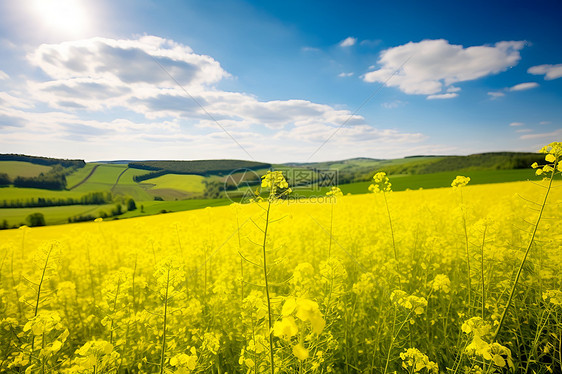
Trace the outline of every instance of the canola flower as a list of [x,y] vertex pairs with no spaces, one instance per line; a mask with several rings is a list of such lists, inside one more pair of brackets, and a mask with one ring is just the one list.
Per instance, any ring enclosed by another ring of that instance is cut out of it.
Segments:
[[[560,324],[562,317],[562,233],[561,188],[551,188],[544,209],[545,220],[537,224],[536,201],[547,189],[522,182],[462,187],[466,195],[468,254],[480,263],[468,274],[465,258],[455,251],[466,243],[457,219],[451,219],[451,192],[444,189],[387,193],[382,185],[377,195],[338,196],[332,233],[328,234],[329,204],[277,204],[267,196],[261,204],[237,204],[238,224],[232,206],[125,220],[0,231],[0,373],[190,373],[227,372],[258,373],[271,372],[272,356],[275,373],[411,372],[508,372],[517,368],[524,372],[561,373]],[[559,187],[561,182],[551,176],[560,172],[560,146],[554,143],[544,149],[540,178],[550,177],[540,185]],[[273,184],[277,200],[288,188],[275,173],[265,178],[264,192],[270,193]],[[388,215],[381,203],[386,193],[391,208],[398,254],[394,259]],[[486,293],[473,292],[469,308],[468,277]],[[271,201],[271,216],[266,220],[266,209]],[[536,226],[535,239],[525,254]],[[386,175],[376,180],[384,184]],[[332,235],[334,244],[328,256]],[[397,283],[396,268],[402,280]],[[270,227],[264,236],[266,221]]]
[[392,185],[389,180],[385,172],[377,172],[373,177],[374,183],[371,184],[368,188],[369,191],[375,193],[384,193],[391,192],[391,187]]
[[461,176],[457,176],[453,181],[451,184],[451,186],[456,188],[465,187],[470,181],[470,177]]
[[439,373],[439,368],[437,364],[429,360],[428,356],[424,354],[415,348],[407,348],[404,352],[400,353],[400,357],[402,361],[402,367],[407,370],[408,373],[417,373],[422,371],[435,374]]

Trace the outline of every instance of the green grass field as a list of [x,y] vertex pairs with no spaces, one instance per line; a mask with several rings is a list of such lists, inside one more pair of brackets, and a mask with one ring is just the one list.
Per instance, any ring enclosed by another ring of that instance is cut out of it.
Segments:
[[88,215],[98,216],[100,211],[109,212],[114,206],[112,203],[107,205],[75,205],[50,207],[34,208],[20,208],[0,209],[0,222],[7,220],[9,225],[13,225],[26,224],[25,220],[28,215],[39,212],[43,214],[47,225],[63,224],[68,222],[68,218],[71,217],[83,215]]
[[10,178],[14,178],[18,176],[27,177],[36,177],[41,173],[45,173],[51,170],[52,168],[51,166],[47,166],[34,164],[28,162],[18,161],[0,161],[0,173],[4,173],[8,174]]
[[137,185],[137,182],[136,182],[132,179],[136,176],[142,175],[148,173],[148,171],[146,170],[142,170],[138,169],[128,168],[121,176],[119,180],[119,185]]
[[[403,191],[408,189],[412,190],[421,188],[425,189],[436,188],[450,187],[451,183],[457,175],[463,175],[471,178],[470,185],[509,182],[531,180],[538,180],[532,169],[515,169],[513,170],[498,170],[472,171],[456,172],[458,171],[428,174],[412,175],[389,175],[393,191]],[[371,181],[366,181],[339,185],[343,193],[360,194],[367,193]],[[330,189],[326,188],[314,189],[304,187],[295,189],[295,194],[306,196],[323,195]]]
[[[193,200],[171,201],[148,201],[137,204],[137,210],[125,213],[119,218],[130,218],[140,216],[157,214],[164,210],[168,212],[186,211],[187,210],[202,209],[207,207],[222,206],[231,204],[232,202],[227,199],[191,199]],[[141,210],[141,204],[143,206],[144,214]]]
[[203,179],[204,181],[205,177],[197,175],[187,175],[171,174],[167,174],[156,178],[149,179],[143,182],[149,184],[154,184],[154,189],[173,189],[188,192],[202,193],[204,190]]
[[83,192],[105,191],[110,190],[113,185],[115,184],[120,173],[127,169],[127,165],[115,165],[101,164],[90,177],[86,182],[75,188],[72,190]]
[[0,188],[0,200],[12,200],[38,198],[67,198],[71,197],[73,198],[77,198],[85,194],[83,192],[71,191],[64,191],[52,190],[29,188],[18,188],[11,186],[9,187],[4,187]]
[[100,165],[101,164],[91,163],[87,163],[84,167],[77,170],[71,174],[67,176],[66,175],[67,185],[68,188],[72,188],[86,178],[91,171],[96,165]]

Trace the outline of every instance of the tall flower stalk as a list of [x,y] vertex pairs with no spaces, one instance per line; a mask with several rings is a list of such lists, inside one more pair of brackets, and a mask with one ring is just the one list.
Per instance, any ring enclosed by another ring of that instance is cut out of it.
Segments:
[[464,187],[469,183],[470,179],[469,177],[461,176],[457,176],[450,185],[455,189],[458,189],[460,196],[460,204],[462,215],[462,219],[464,232],[465,244],[465,248],[467,268],[467,276],[468,298],[468,308],[471,309],[471,296],[472,292],[471,281],[471,272],[470,259],[469,244],[467,224],[466,213],[464,206],[464,202],[463,198],[462,189]]
[[388,202],[386,194],[392,192],[391,186],[392,186],[385,172],[377,172],[373,177],[374,183],[369,186],[368,190],[373,193],[382,193],[384,200],[388,219],[392,242],[395,263],[396,271],[399,280],[400,282],[400,278],[398,264],[398,256],[395,238],[392,219]]
[[331,256],[331,252],[333,233],[333,222],[334,204],[337,198],[343,196],[343,194],[340,188],[335,186],[333,186],[330,191],[328,191],[325,195],[330,197],[331,208],[330,215],[330,234],[329,239],[328,258],[332,257]]
[[[266,295],[266,300],[268,312],[268,333],[270,353],[270,366],[272,374],[275,372],[273,342],[273,336],[272,331],[273,327],[271,301],[270,294],[268,274],[267,249],[267,238],[270,220],[271,205],[283,196],[289,194],[291,190],[281,171],[268,171],[266,175],[262,176],[262,181],[261,188],[269,188],[269,195],[267,199],[267,208],[264,208],[265,212],[265,225],[263,231],[262,253],[263,263],[263,270],[264,284]],[[258,195],[253,201],[260,203],[263,199]]]

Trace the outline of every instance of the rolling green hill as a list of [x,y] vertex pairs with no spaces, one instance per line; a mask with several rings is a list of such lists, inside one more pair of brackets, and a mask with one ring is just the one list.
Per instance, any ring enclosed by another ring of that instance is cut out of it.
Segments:
[[18,176],[27,177],[35,177],[42,173],[47,173],[53,168],[50,166],[34,164],[29,162],[21,161],[0,161],[0,173],[6,173],[12,180]]
[[[4,219],[12,226],[25,222],[26,215],[37,212],[43,213],[48,224],[57,224],[82,216],[96,217],[103,213],[111,215],[107,219],[153,214],[165,211],[177,211],[231,203],[224,190],[228,190],[228,196],[242,195],[245,189],[259,185],[259,178],[271,168],[284,171],[294,189],[294,196],[322,196],[328,191],[327,187],[317,188],[315,182],[310,185],[298,184],[295,176],[302,171],[311,172],[315,179],[324,170],[337,170],[338,175],[337,182],[344,193],[358,194],[367,193],[373,174],[378,171],[388,172],[395,191],[410,189],[448,187],[457,174],[471,177],[471,184],[495,183],[533,179],[535,174],[529,167],[532,162],[542,160],[543,155],[530,153],[497,152],[465,156],[418,156],[389,160],[361,158],[328,162],[306,163],[293,163],[277,165],[249,161],[231,160],[175,161],[110,162],[88,163],[78,168],[79,160],[69,160],[69,165],[63,168],[61,160],[18,155],[9,155],[23,160],[0,160],[0,173],[7,173],[10,178],[23,177],[36,177],[42,173],[48,174],[55,168],[66,177],[66,190],[51,190],[35,188],[0,187],[0,203],[14,201],[38,204],[38,199],[49,200],[48,204],[59,200],[67,206],[34,205],[28,208],[10,208],[23,205],[4,204],[7,208],[0,208],[0,226]],[[112,204],[102,203],[97,200],[83,200],[99,192],[106,194]],[[130,198],[135,200],[138,209],[128,212],[124,208]],[[111,217],[116,204],[122,204],[123,214]],[[240,172],[229,175],[235,169],[251,169],[245,173]],[[238,185],[241,178],[248,182],[239,190]]]

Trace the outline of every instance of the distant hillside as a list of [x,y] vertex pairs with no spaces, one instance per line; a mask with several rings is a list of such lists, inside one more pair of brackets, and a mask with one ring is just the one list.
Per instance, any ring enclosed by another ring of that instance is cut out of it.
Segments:
[[544,155],[536,153],[504,152],[490,152],[463,156],[448,156],[438,158],[431,162],[405,164],[396,166],[389,168],[388,172],[396,174],[428,174],[440,172],[468,170],[496,170],[519,169],[529,168],[533,162],[539,162],[543,161]]
[[[74,160],[32,156],[20,154],[0,154],[0,161],[2,164],[0,170],[4,170],[9,171],[0,174],[0,186],[12,185],[19,188],[34,188],[54,190],[64,190],[66,187],[66,176],[78,169],[83,168],[86,164],[84,160],[72,159]],[[49,167],[42,170],[37,167]]]
[[144,175],[137,176],[133,179],[138,182],[167,174],[190,174],[206,176],[215,175],[223,175],[237,169],[248,169],[252,170],[265,169],[271,167],[271,164],[241,160],[198,160],[194,161],[141,161],[128,163],[130,168],[152,171]]
[[282,166],[299,167],[313,170],[334,169],[339,170],[339,183],[346,183],[370,179],[375,171],[383,171],[393,175],[401,174],[418,175],[452,171],[481,170],[501,170],[529,168],[533,162],[539,162],[543,160],[543,155],[536,153],[508,152],[490,152],[465,156],[444,156],[430,155],[410,156],[399,159],[385,159],[357,158],[339,161],[308,163],[289,163]]
[[19,161],[28,162],[34,164],[43,165],[47,166],[60,165],[63,167],[75,167],[80,168],[85,166],[85,161],[77,159],[62,159],[45,157],[37,156],[32,156],[20,154],[0,154],[0,161]]

